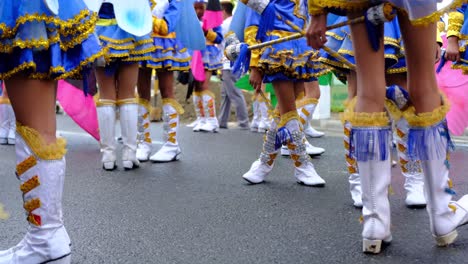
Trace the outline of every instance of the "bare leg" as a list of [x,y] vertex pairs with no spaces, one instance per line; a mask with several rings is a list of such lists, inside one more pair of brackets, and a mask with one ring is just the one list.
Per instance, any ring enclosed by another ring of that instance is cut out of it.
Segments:
[[16,120],[23,125],[34,129],[42,136],[46,144],[51,144],[56,142],[56,125],[55,110],[56,92],[55,81],[50,81],[28,80],[22,79],[12,79],[5,82],[11,102],[16,116]]
[[314,81],[310,82],[306,82],[305,85],[305,97],[308,98],[312,98],[319,99],[320,97],[320,90],[318,81]]
[[302,90],[301,89],[300,85],[294,85],[294,83],[285,81],[278,81],[273,83],[274,89],[275,89],[275,93],[278,99],[278,104],[281,116],[282,115],[292,111],[296,111],[295,98],[296,100],[296,93],[300,93],[301,92],[299,91],[303,91],[303,87],[302,85]]
[[157,74],[158,77],[160,90],[162,98],[170,98],[175,99],[174,90],[174,76],[172,71],[158,71]]
[[357,94],[357,79],[356,72],[354,71],[349,71],[351,72],[347,75],[348,89],[348,96],[347,100],[349,101],[354,98]]
[[105,68],[100,67],[96,69],[96,77],[99,87],[99,93],[100,99],[103,99],[115,101],[117,100],[116,85],[116,80],[114,75],[110,76],[105,72]]
[[148,68],[140,68],[138,74],[137,90],[138,92],[139,97],[144,99],[148,101],[148,103],[151,99],[151,83],[152,69]]
[[130,98],[135,98],[135,86],[137,85],[138,77],[138,69],[139,65],[136,63],[128,64],[120,66],[118,72],[117,78],[118,84],[117,96],[119,100]]

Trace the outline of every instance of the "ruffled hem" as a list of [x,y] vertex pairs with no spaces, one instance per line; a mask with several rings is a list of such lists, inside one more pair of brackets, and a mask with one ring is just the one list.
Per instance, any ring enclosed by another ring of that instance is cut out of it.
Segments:
[[[36,79],[55,80],[69,78],[80,79],[84,69],[106,53],[106,50],[101,48],[94,33],[97,16],[86,9],[79,9],[86,7],[81,0],[76,0],[71,3],[66,2],[70,8],[62,12],[57,16],[52,14],[41,2],[38,10],[28,10],[32,7],[21,2],[7,2],[0,13],[10,12],[8,16],[2,16],[0,27],[0,60],[4,62],[0,67],[0,79],[8,79],[18,74],[30,79]],[[34,11],[34,14],[25,13]]]

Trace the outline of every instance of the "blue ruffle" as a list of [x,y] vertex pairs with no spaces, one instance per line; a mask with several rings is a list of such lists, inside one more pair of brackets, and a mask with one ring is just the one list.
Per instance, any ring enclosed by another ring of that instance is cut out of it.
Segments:
[[[51,13],[43,1],[15,0],[3,0],[0,6],[0,22],[4,27],[0,31],[0,79],[7,79],[20,72],[25,76],[32,79],[49,79],[80,78],[84,68],[88,67],[100,54],[101,48],[93,30],[96,17],[86,7],[82,0],[59,0],[60,5],[68,8],[61,8],[58,15]],[[16,21],[23,20],[22,24],[17,27]]]
[[142,66],[151,68],[156,69],[164,69],[172,71],[188,71],[190,67],[191,56],[187,50],[182,45],[177,39],[172,38],[168,38],[154,37],[154,45],[156,49],[155,51],[151,53],[151,58],[147,60],[142,62]]
[[205,50],[201,51],[202,57],[203,62],[205,70],[209,70],[210,71],[222,69],[223,66],[222,61],[223,55],[221,50],[217,47],[213,45],[207,45]]
[[[155,49],[152,38],[151,38],[150,34],[140,37],[131,34],[123,30],[116,24],[102,26],[98,24],[96,27],[96,32],[103,46],[108,49],[108,53],[106,54],[106,58],[111,61],[115,60],[124,61],[129,61],[138,62],[147,60],[151,58],[151,54]],[[114,19],[115,17],[113,6],[109,3],[104,3],[99,12],[99,19]]]

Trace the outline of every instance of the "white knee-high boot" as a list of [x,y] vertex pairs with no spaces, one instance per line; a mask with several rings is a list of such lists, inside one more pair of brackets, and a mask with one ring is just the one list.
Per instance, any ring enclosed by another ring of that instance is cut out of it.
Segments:
[[201,92],[198,92],[194,91],[192,97],[196,115],[197,119],[193,128],[194,133],[195,132],[199,132],[201,128],[206,122],[206,118],[203,100]]
[[105,170],[114,170],[116,167],[116,150],[115,133],[116,111],[116,102],[113,100],[100,99],[97,103],[97,111],[99,124],[100,142],[102,157],[102,165]]
[[202,92],[202,95],[203,107],[205,111],[205,118],[206,116],[205,123],[200,128],[201,131],[210,132],[218,132],[219,130],[219,125],[218,120],[216,116],[216,111],[215,96],[211,91],[207,90],[206,90]]
[[452,195],[454,194],[452,181],[449,177],[449,150],[453,147],[450,138],[445,116],[449,109],[448,105],[445,104],[428,113],[415,114],[415,110],[412,106],[404,113],[410,126],[408,146],[409,151],[409,155],[412,160],[420,160],[424,174],[424,186],[427,203],[427,211],[429,215],[430,223],[430,228],[438,246],[445,246],[454,242],[457,236],[457,227],[468,223],[468,195],[463,196],[459,201],[452,201]]
[[150,131],[150,116],[151,106],[149,101],[140,97],[138,100],[138,125],[137,144],[137,148],[136,155],[138,160],[143,162],[148,161],[150,156],[151,152],[152,141]]
[[169,98],[163,98],[163,108],[164,134],[163,136],[165,141],[161,149],[152,156],[151,156],[150,160],[154,162],[166,162],[177,161],[181,152],[177,138],[178,136],[179,121],[180,115],[184,114],[184,109],[176,100]]
[[17,162],[16,173],[21,183],[20,189],[23,194],[24,206],[29,224],[29,228],[23,240],[15,247],[9,250],[0,252],[0,264],[45,263],[70,263],[71,259],[70,239],[64,226],[62,212],[62,199],[65,171],[65,163],[66,143],[64,139],[60,138],[53,144],[46,144],[40,134],[33,129],[25,126],[19,125],[17,129],[16,142],[16,152]]
[[129,98],[127,99],[119,100],[117,104],[119,108],[120,117],[120,121],[122,136],[123,145],[122,152],[122,161],[124,169],[129,170],[139,167],[140,163],[136,157],[137,142],[138,116],[138,106],[136,98]]

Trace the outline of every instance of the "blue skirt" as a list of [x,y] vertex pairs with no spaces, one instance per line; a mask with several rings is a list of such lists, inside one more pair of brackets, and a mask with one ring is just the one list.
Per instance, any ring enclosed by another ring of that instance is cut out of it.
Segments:
[[46,80],[72,78],[80,79],[84,69],[90,67],[92,63],[104,53],[94,32],[97,16],[89,11],[82,0],[59,0],[60,10],[58,15],[51,13],[43,1],[17,0],[2,0],[0,7],[0,79],[8,79],[18,74],[25,78]]
[[[260,58],[258,64],[258,66],[264,74],[263,82],[270,83],[277,81],[308,82],[317,80],[318,77],[329,72],[331,69],[318,61],[318,52],[306,45],[306,40],[304,38],[276,44],[262,49]],[[277,37],[272,37],[271,39],[279,38]]]
[[[346,73],[352,68],[355,68],[356,66],[350,29],[348,25],[344,27],[335,29],[327,32],[327,41],[326,46],[343,57],[345,60],[345,63],[336,56],[327,52],[322,49],[320,52],[320,61],[328,65],[338,71]],[[403,48],[402,39],[399,27],[398,21],[396,18],[390,22],[384,24],[384,45],[385,67],[388,73],[396,73],[396,71],[406,70],[406,65]],[[346,21],[347,17],[339,17],[333,24]]]
[[150,34],[140,37],[138,37],[127,32],[120,28],[115,19],[114,9],[112,4],[108,3],[104,3],[101,7],[99,13],[99,20],[97,21],[96,32],[102,44],[108,51],[106,55],[106,60],[111,63],[116,61],[129,62],[139,62],[151,59],[151,54],[155,49],[152,38],[151,38]]
[[162,37],[157,36],[153,38],[154,40],[155,51],[151,52],[151,59],[141,62],[142,67],[152,68],[157,70],[162,69],[169,71],[188,71],[190,67],[191,56],[187,50],[176,38]]
[[214,45],[206,44],[206,49],[201,51],[202,58],[205,70],[210,71],[218,70],[223,68],[222,60],[223,56],[222,52],[219,48]]

